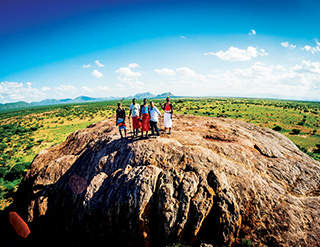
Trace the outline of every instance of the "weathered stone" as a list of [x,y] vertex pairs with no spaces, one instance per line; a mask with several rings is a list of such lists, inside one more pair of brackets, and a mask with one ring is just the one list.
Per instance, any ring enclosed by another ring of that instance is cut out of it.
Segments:
[[[86,243],[91,245],[103,243],[109,246],[163,246],[180,241],[203,246],[230,246],[239,244],[243,238],[249,239],[257,246],[320,246],[320,164],[299,150],[289,139],[275,131],[232,119],[174,115],[172,135],[163,135],[158,139],[141,140],[131,138],[120,140],[113,118],[91,125],[85,129],[74,132],[63,143],[40,152],[34,160],[16,195],[14,202],[8,210],[15,211],[29,224],[32,233],[29,238],[29,243],[38,246],[48,243],[54,246],[72,246]],[[70,178],[76,178],[86,181],[79,190],[72,190],[69,184]]]

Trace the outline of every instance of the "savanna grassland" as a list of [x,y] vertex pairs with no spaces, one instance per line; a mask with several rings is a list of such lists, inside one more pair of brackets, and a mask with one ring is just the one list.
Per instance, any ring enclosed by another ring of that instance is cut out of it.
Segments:
[[[48,106],[0,112],[0,210],[2,210],[12,202],[12,198],[20,183],[36,154],[42,150],[64,141],[69,134],[79,129],[84,128],[92,123],[100,121],[115,114],[117,102],[113,101],[90,103]],[[288,137],[303,151],[320,162],[320,103],[295,101],[260,99],[228,98],[202,98],[184,99],[172,99],[176,114],[188,114],[213,117],[226,117],[233,118],[276,130]],[[123,105],[127,113],[131,100],[124,100]],[[155,99],[156,106],[165,100]]]

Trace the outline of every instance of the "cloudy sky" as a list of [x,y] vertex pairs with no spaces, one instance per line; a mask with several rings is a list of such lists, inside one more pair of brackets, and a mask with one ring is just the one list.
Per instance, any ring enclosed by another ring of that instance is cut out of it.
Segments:
[[156,94],[171,91],[174,95],[189,96],[230,96],[253,97],[278,97],[288,99],[297,99],[320,100],[320,0],[226,0],[222,1],[182,0],[119,0],[115,1],[85,0],[1,0],[0,8],[0,103],[23,101],[29,102],[52,98],[74,98],[81,95],[96,97],[121,96],[133,95],[139,92],[150,92]]

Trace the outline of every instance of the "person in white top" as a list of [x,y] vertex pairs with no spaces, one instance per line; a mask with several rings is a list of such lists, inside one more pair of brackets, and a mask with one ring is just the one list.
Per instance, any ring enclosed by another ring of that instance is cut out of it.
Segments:
[[158,121],[158,116],[162,116],[159,110],[154,106],[154,102],[152,101],[150,101],[151,110],[150,111],[150,125],[152,133],[153,136],[154,134],[155,130],[157,134],[157,138],[161,137],[160,136],[159,130],[157,125]]
[[136,103],[136,99],[135,98],[132,100],[132,104],[130,106],[129,119],[132,113],[132,126],[134,135],[137,135],[139,131],[139,128],[141,128],[141,122],[139,121],[140,105]]

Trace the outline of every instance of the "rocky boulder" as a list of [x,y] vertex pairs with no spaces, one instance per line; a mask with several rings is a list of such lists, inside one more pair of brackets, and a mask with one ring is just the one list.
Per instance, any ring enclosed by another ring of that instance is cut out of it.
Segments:
[[[8,210],[17,212],[28,224],[31,230],[27,243],[36,246],[48,245],[57,246],[73,246],[81,244],[115,246],[164,246],[181,241],[190,244],[199,245],[203,243],[219,246],[235,246],[245,239],[249,239],[257,246],[320,246],[320,163],[300,151],[289,139],[275,131],[233,119],[201,117],[185,115],[174,115],[172,135],[163,134],[159,139],[140,139],[130,138],[121,140],[113,118],[91,125],[84,129],[72,133],[63,143],[40,152],[34,160],[17,193],[14,202]],[[7,245],[14,245],[15,240],[6,241]]]

